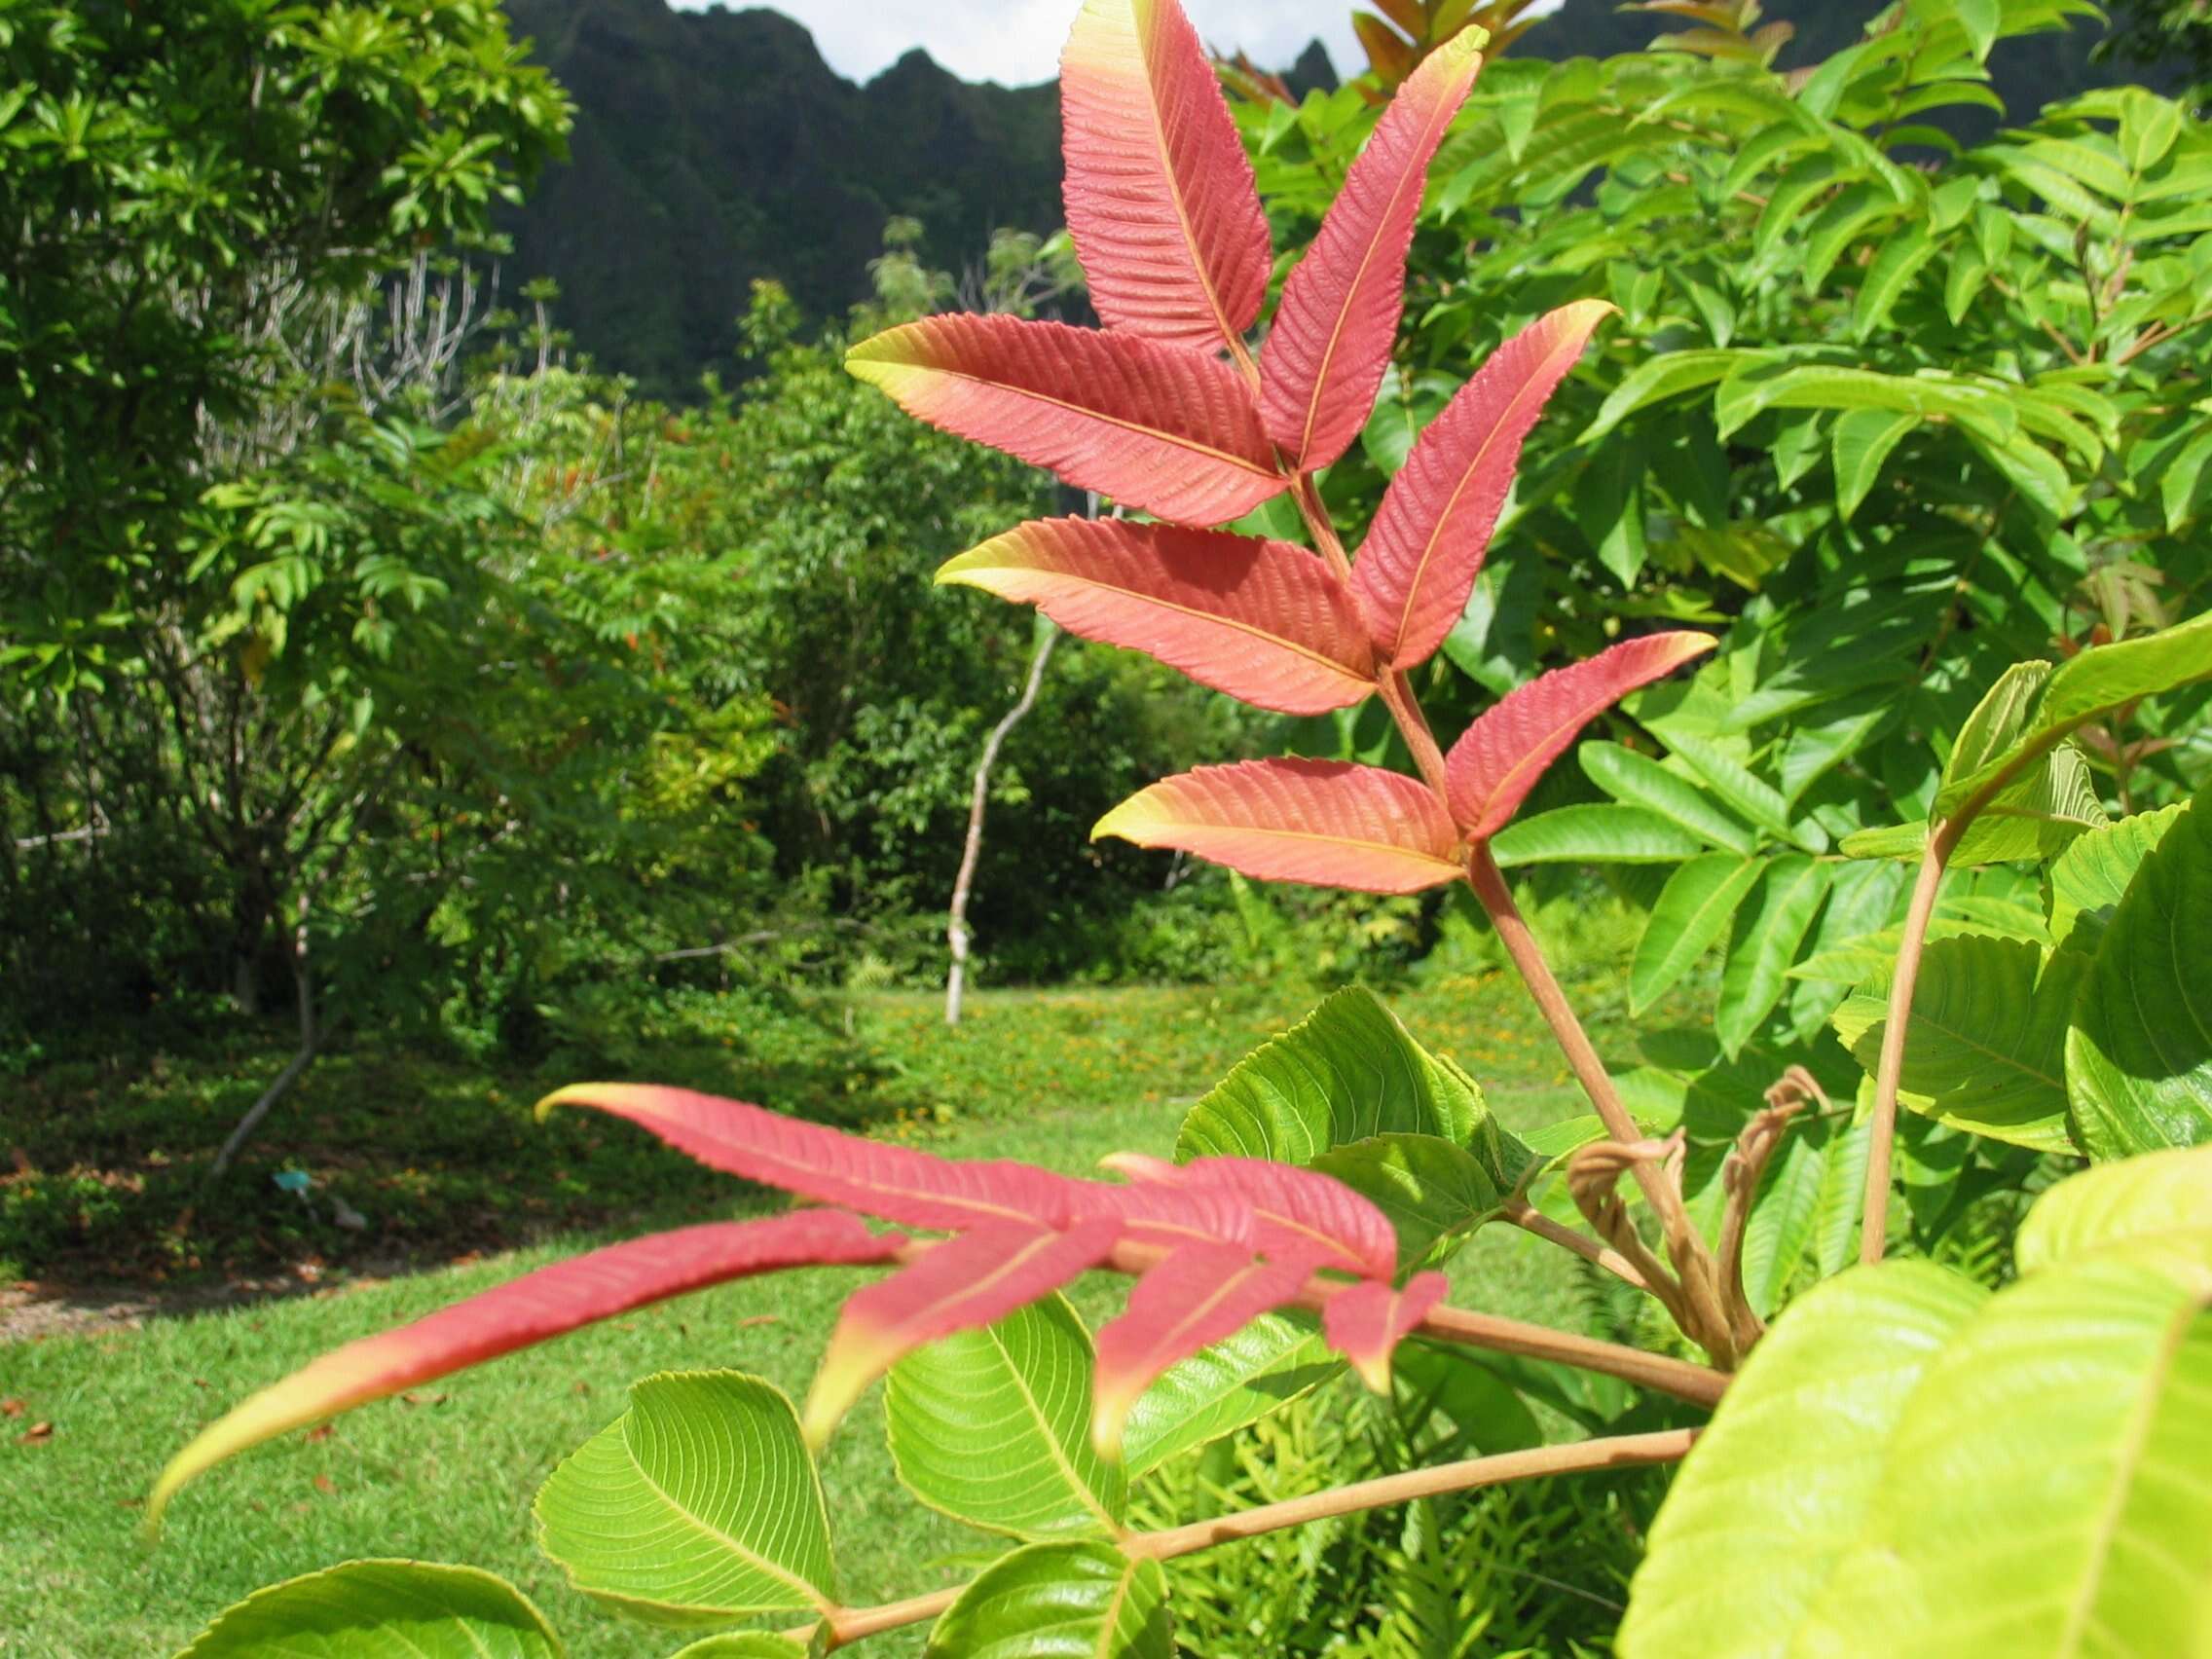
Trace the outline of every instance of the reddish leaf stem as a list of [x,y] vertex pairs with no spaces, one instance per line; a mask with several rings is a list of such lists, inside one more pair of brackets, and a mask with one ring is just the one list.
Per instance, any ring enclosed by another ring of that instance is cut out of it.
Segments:
[[[1474,1458],[1368,1480],[1168,1530],[1126,1535],[1119,1541],[1123,1551],[1133,1559],[1163,1561],[1277,1530],[1414,1500],[1525,1479],[1578,1472],[1643,1466],[1679,1460],[1693,1446],[1699,1430],[1685,1428],[1597,1439]],[[832,1609],[827,1620],[826,1646],[832,1650],[875,1634],[937,1617],[957,1600],[961,1587],[953,1587],[872,1607]]]
[[1406,676],[1401,672],[1384,668],[1378,676],[1378,688],[1427,785],[1442,800],[1446,798],[1446,760]]
[[1621,1254],[1592,1236],[1555,1222],[1525,1202],[1508,1204],[1503,1213],[1503,1219],[1536,1235],[1578,1254],[1638,1289],[1648,1293],[1652,1288],[1643,1274]]
[[1877,1074],[1876,1093],[1870,1129],[1860,1257],[1862,1263],[1880,1262],[1885,1252],[1898,1102],[1915,987],[1926,940],[1948,859],[1971,813],[1963,813],[1931,834],[1912,893],[1891,986]]
[[1296,475],[1292,485],[1292,496],[1318,549],[1339,580],[1348,580],[1350,573],[1350,560],[1321,498],[1312,474],[1303,472]]

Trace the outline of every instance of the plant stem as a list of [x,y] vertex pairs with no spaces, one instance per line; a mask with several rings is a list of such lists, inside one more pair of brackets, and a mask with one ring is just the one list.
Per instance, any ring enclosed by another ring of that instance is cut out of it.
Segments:
[[1862,1263],[1880,1262],[1885,1252],[1897,1110],[1912,1003],[1920,963],[1947,860],[1968,818],[1963,816],[1932,832],[1912,892],[1888,1001],[1869,1140],[1860,1257]]
[[1292,484],[1292,495],[1309,533],[1330,569],[1340,581],[1349,580],[1350,560],[1321,498],[1311,473],[1299,473]]
[[1401,672],[1384,668],[1378,675],[1378,688],[1426,783],[1441,800],[1447,795],[1446,760],[1406,676]]
[[[1474,1490],[1514,1480],[1603,1469],[1635,1467],[1680,1460],[1693,1445],[1699,1430],[1686,1428],[1592,1440],[1474,1458],[1373,1479],[1173,1529],[1124,1536],[1119,1547],[1132,1559],[1163,1561],[1277,1530],[1451,1493]],[[950,1588],[873,1607],[832,1610],[828,1619],[828,1646],[832,1649],[880,1632],[936,1617],[958,1598],[959,1588]]]
[[1546,1240],[1570,1250],[1640,1290],[1649,1293],[1652,1287],[1634,1265],[1616,1251],[1587,1235],[1555,1222],[1524,1202],[1508,1205],[1503,1213],[1503,1219]]

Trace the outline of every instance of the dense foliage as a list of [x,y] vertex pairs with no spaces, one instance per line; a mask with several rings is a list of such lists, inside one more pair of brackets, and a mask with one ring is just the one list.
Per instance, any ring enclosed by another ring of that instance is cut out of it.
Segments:
[[[1170,1161],[1127,1152],[1102,1180],[934,1156],[675,1087],[576,1083],[539,1105],[603,1113],[812,1207],[644,1237],[561,1263],[314,1362],[203,1429],[161,1477],[150,1520],[203,1468],[274,1435],[672,1294],[798,1265],[893,1269],[851,1294],[802,1408],[742,1371],[664,1373],[543,1486],[538,1540],[587,1594],[650,1625],[731,1629],[685,1651],[791,1656],[927,1620],[939,1654],[1174,1653],[1182,1595],[1219,1582],[1170,1565],[1225,1542],[1413,1503],[1395,1549],[1321,1551],[1337,1589],[1280,1596],[1233,1634],[1288,1651],[1463,1652],[1490,1625],[1550,1639],[1461,1541],[1511,1516],[1457,1496],[1519,1479],[1683,1465],[1656,1510],[1616,1639],[1626,1653],[2186,1651],[2207,1625],[2212,1501],[2194,1476],[2212,1429],[2212,1068],[2200,960],[2212,901],[2204,739],[2212,637],[2196,526],[2212,444],[2199,412],[2212,137],[2184,108],[2139,90],[2091,96],[1965,153],[1918,116],[1980,92],[1996,38],[2062,21],[2067,3],[1905,5],[1808,76],[1776,73],[1745,8],[1704,7],[1687,50],[1477,77],[1479,34],[1410,27],[1396,87],[1228,111],[1192,29],[1168,0],[1089,0],[1067,54],[1068,217],[1102,330],[983,314],[891,321],[847,360],[910,413],[1116,499],[1124,517],[1033,519],[954,558],[941,577],[997,593],[1305,726],[1311,754],[1198,767],[1142,789],[1093,830],[1268,879],[1471,903],[1528,991],[1594,1115],[1509,1135],[1473,1078],[1352,988],[1250,1055],[1187,1113]],[[527,1601],[466,1569],[367,1562],[280,1585],[218,1617],[193,1652],[249,1652],[309,1625],[351,1645],[559,1647]],[[1010,1541],[961,1585],[876,1607],[843,1604],[816,1452],[883,1376],[891,1457],[916,1497]],[[1711,1026],[1646,1034],[1641,1067],[1606,1064],[1551,970],[1503,870],[1596,865],[1648,904],[1626,982],[1631,1009],[1653,1006],[1722,946]],[[1455,1308],[1440,1265],[1485,1225],[1520,1227],[1647,1300],[1621,1343]],[[1297,1430],[1285,1405],[1349,1370],[1397,1435],[1328,1447],[1339,1485],[1226,1510],[1238,1452]],[[1132,1279],[1126,1309],[1092,1333],[1059,1292],[1094,1269]],[[1152,1482],[1136,1514],[1131,1483],[1194,1455],[1225,1479]],[[1649,1487],[1613,1488],[1640,1532]],[[1277,285],[1273,237],[1307,242]]]

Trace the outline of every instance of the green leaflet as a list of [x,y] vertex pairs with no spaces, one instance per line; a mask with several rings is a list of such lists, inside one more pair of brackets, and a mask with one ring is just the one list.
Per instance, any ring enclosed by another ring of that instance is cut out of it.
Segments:
[[1310,1167],[1333,1177],[1371,1199],[1390,1221],[1398,1235],[1398,1266],[1402,1275],[1434,1261],[1440,1246],[1455,1241],[1497,1213],[1505,1194],[1477,1159],[1455,1143],[1430,1135],[1383,1134],[1334,1149],[1313,1161]]
[[1786,975],[1827,894],[1831,866],[1805,856],[1788,855],[1771,860],[1756,892],[1755,903],[1738,913],[1723,974],[1714,1028],[1726,1053],[1732,1058],[1768,1018],[1786,988]]
[[2212,814],[2197,805],[2182,815],[2142,862],[2106,926],[2076,1002],[2065,1051],[2065,1075],[2077,1139],[2095,1158],[2200,1143],[2212,1137],[2212,977],[2202,966],[2206,940],[2212,940]]
[[1744,1234],[1743,1281],[1748,1303],[1761,1318],[1771,1318],[1797,1268],[1818,1237],[1824,1214],[1825,1180],[1829,1157],[1829,1140],[1819,1127],[1799,1123],[1791,1126],[1771,1160]]
[[[1964,934],[1927,945],[1914,990],[1899,1099],[1913,1109],[1954,1126],[2044,1151],[2075,1151],[2067,1129],[2064,1052],[2069,1013],[2085,959],[2064,950],[2046,955],[2034,942]],[[1877,1068],[1886,1021],[1886,993],[1854,995],[1833,1015],[1838,1036],[1870,1076]]]
[[1332,995],[1299,1024],[1251,1052],[1192,1108],[1181,1125],[1175,1155],[1179,1161],[1201,1156],[1237,1156],[1305,1163],[1329,1148],[1383,1132],[1430,1133],[1465,1145],[1480,1127],[1495,1132],[1479,1088],[1461,1073],[1429,1055],[1381,1001],[1361,987],[1348,987]]
[[2039,1198],[2019,1231],[2015,1246],[2016,1267],[2023,1273],[2126,1239],[2212,1226],[2212,1146],[2158,1152],[2096,1166],[2063,1180]]
[[2081,835],[2061,853],[2049,869],[2051,938],[2085,953],[2093,953],[2116,909],[2142,864],[2190,808],[2184,801],[2154,812],[2137,814]]
[[1649,1007],[1677,983],[1702,954],[1725,933],[1738,905],[1760,876],[1762,862],[1729,853],[1710,853],[1683,864],[1670,876],[1647,921],[1631,965],[1629,990],[1632,1014]]
[[1898,443],[1918,424],[1916,416],[1878,410],[1852,411],[1837,420],[1831,436],[1838,512],[1847,522],[1871,491],[1885,461]]
[[1131,1560],[1107,1543],[1031,1544],[999,1559],[964,1590],[932,1629],[925,1659],[1174,1659],[1175,1646],[1163,1573],[1157,1562]]
[[1706,843],[1671,820],[1642,806],[1585,802],[1521,818],[1494,836],[1490,843],[1493,856],[1501,867],[1556,863],[1621,864],[1674,864],[1704,851]]
[[1649,356],[1628,375],[1607,398],[1580,440],[1586,444],[1611,430],[1630,415],[1653,403],[1721,381],[1747,359],[1750,354],[1726,350],[1663,351]]
[[808,1659],[809,1649],[784,1637],[759,1632],[713,1635],[681,1649],[672,1659]]
[[1899,1419],[1860,1539],[1829,1579],[1804,1639],[1808,1650],[1841,1653],[1921,1652],[1967,1655],[2185,1654],[2201,1651],[2212,1610],[2212,1227],[2118,1242],[2029,1273],[1988,1303],[1936,1355]]
[[1681,1469],[1652,1530],[1646,1557],[1635,1576],[1619,1641],[1625,1659],[1681,1659],[1788,1652],[1809,1610],[1854,1542],[1883,1472],[1887,1436],[1939,1347],[1987,1301],[1987,1293],[1954,1272],[1925,1263],[1898,1262],[1848,1271],[1793,1303],[1746,1362]]
[[678,1626],[721,1623],[759,1612],[816,1613],[830,1605],[832,1590],[831,1541],[820,1485],[789,1399],[760,1379],[735,1372],[664,1373],[632,1386],[630,1409],[554,1470],[534,1504],[541,1548],[564,1567],[575,1587],[650,1623]]
[[1123,1466],[1131,1481],[1170,1457],[1219,1438],[1268,1415],[1339,1372],[1345,1362],[1331,1352],[1311,1323],[1282,1314],[1267,1314],[1231,1337],[1178,1363],[1154,1382],[1132,1406],[1124,1428]]
[[901,1480],[929,1506],[973,1525],[1028,1539],[1115,1532],[1122,1520],[1126,1486],[1122,1468],[1097,1456],[1090,1440],[1092,1351],[1088,1331],[1057,1292],[989,1326],[931,1343],[903,1358],[889,1374],[885,1399],[888,1443]]
[[1952,816],[1972,799],[2053,749],[2078,725],[2135,701],[2212,677],[2212,612],[2151,635],[2084,650],[2051,673],[2009,743],[1969,772],[1947,775],[1934,806],[1936,817]]
[[537,1609],[506,1581],[475,1568],[407,1561],[366,1560],[313,1572],[261,1590],[221,1613],[178,1659],[275,1659],[309,1653],[333,1659],[557,1659],[567,1650]]
[[1616,800],[1646,808],[1700,838],[1703,843],[1748,855],[1757,844],[1756,832],[1696,785],[1650,758],[1614,743],[1593,740],[1579,745],[1576,759],[1592,782]]

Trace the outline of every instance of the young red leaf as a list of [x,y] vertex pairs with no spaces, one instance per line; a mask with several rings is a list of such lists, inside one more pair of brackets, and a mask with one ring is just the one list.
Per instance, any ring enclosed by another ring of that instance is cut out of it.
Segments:
[[1409,668],[1431,655],[1457,622],[1476,579],[1529,431],[1554,387],[1578,356],[1598,322],[1615,308],[1592,299],[1565,306],[1532,323],[1494,352],[1420,437],[1386,491],[1354,569],[1352,584],[1381,655],[1393,668]]
[[1123,1232],[1119,1222],[1110,1218],[1078,1223],[1064,1233],[1011,1224],[980,1227],[929,1249],[911,1266],[856,1293],[847,1301],[805,1405],[804,1429],[809,1442],[820,1448],[866,1385],[913,1348],[958,1332],[986,1325],[1058,1288],[1108,1258]]
[[1456,831],[1435,796],[1415,780],[1375,767],[1308,759],[1272,759],[1199,768],[1155,784],[1115,808],[1093,828],[1092,839],[1113,834],[1146,847],[1182,849],[1253,877],[1390,894],[1418,892],[1463,876]]
[[1175,0],[1087,0],[1061,59],[1065,208],[1092,302],[1104,322],[1174,346],[1215,351],[1252,326],[1265,296],[1272,259],[1269,232],[1246,157],[1209,58]]
[[851,373],[881,387],[906,411],[929,424],[1054,471],[1068,482],[1166,519],[1210,525],[1236,518],[1285,489],[1246,382],[1226,362],[1130,336],[999,315],[934,316],[888,331],[853,347],[845,358]]
[[168,1463],[147,1502],[147,1524],[155,1526],[167,1502],[186,1481],[224,1458],[277,1434],[643,1306],[749,1274],[802,1265],[889,1261],[906,1242],[899,1234],[873,1235],[857,1216],[833,1210],[806,1210],[750,1222],[709,1224],[664,1233],[583,1255],[542,1269],[406,1325],[337,1348],[250,1398],[202,1432]]
[[1317,714],[1358,703],[1374,690],[1373,655],[1356,604],[1314,556],[1289,544],[1215,532],[1107,520],[1062,519],[1027,523],[947,562],[937,580],[979,587],[1012,601],[1034,603],[1057,623],[1080,636],[1147,652],[1202,683],[1264,709],[1294,715]]
[[1333,1294],[1323,1308],[1323,1331],[1330,1346],[1346,1356],[1371,1390],[1386,1396],[1390,1390],[1390,1357],[1399,1341],[1419,1324],[1447,1294],[1448,1282],[1442,1273],[1431,1272],[1418,1274],[1401,1289],[1393,1289],[1386,1280],[1367,1279]]
[[1125,1152],[1108,1157],[1103,1162],[1135,1180],[1189,1190],[1231,1193],[1251,1204],[1256,1219],[1255,1241],[1261,1252],[1314,1260],[1316,1265],[1388,1278],[1395,1270],[1398,1241],[1389,1221],[1369,1199],[1331,1177],[1294,1165],[1255,1159],[1203,1157],[1182,1164]]
[[1389,358],[1402,308],[1406,259],[1430,160],[1471,87],[1481,64],[1477,35],[1466,31],[1435,50],[1402,85],[1346,178],[1310,247],[1289,277],[1263,351],[1261,405],[1269,437],[1304,470],[1325,466],[1340,457],[1367,421]]
[[1716,645],[1711,636],[1685,631],[1641,637],[1612,646],[1597,656],[1543,675],[1509,693],[1469,725],[1447,757],[1447,788],[1453,815],[1472,839],[1487,839],[1505,827],[1526,795],[1584,724],[1634,689],[1657,680]]
[[591,1107],[636,1123],[710,1167],[909,1226],[946,1230],[1011,1223],[1058,1228],[1070,1218],[1080,1183],[1023,1163],[1002,1161],[950,1161],[914,1149],[888,1145],[778,1115],[754,1105],[669,1087],[582,1083],[560,1089],[537,1104],[540,1118],[562,1104]]
[[1119,1457],[1124,1423],[1131,1406],[1156,1378],[1183,1359],[1231,1335],[1260,1315],[1294,1300],[1316,1264],[1310,1259],[1257,1259],[1240,1250],[1193,1244],[1170,1254],[1137,1280],[1124,1312],[1097,1332],[1092,1436],[1100,1455]]

